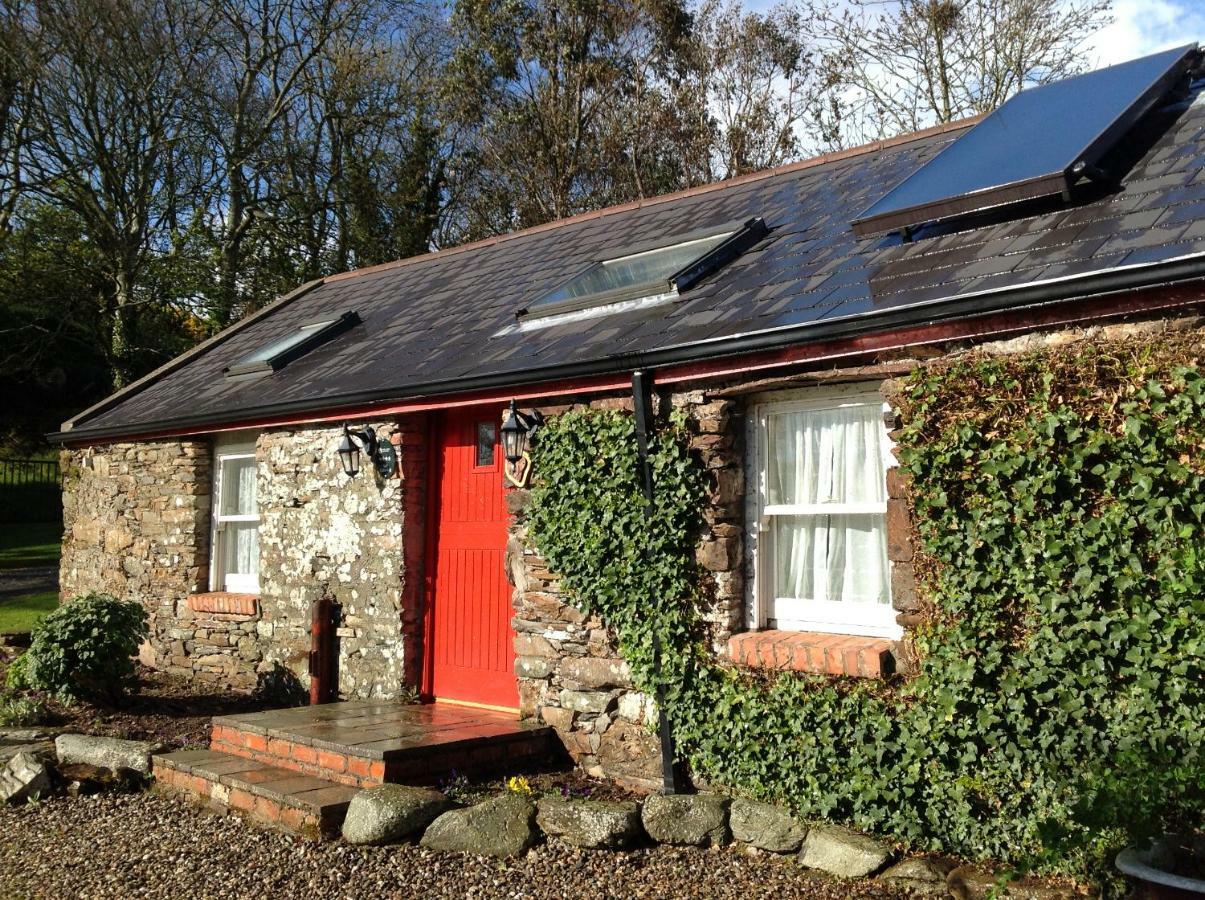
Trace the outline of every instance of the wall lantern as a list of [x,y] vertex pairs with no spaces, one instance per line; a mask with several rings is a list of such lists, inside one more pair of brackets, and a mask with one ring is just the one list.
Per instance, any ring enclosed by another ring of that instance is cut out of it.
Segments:
[[343,437],[337,450],[344,472],[350,477],[355,477],[359,473],[361,448],[372,462],[380,478],[391,478],[397,467],[397,456],[391,442],[379,440],[375,432],[370,426],[355,431],[345,424]]
[[530,439],[542,424],[544,420],[542,414],[536,410],[531,410],[525,413],[518,410],[515,400],[511,399],[507,417],[501,427],[501,435],[503,454],[506,461],[506,476],[514,485],[521,487],[525,485],[530,475],[530,458],[527,451]]

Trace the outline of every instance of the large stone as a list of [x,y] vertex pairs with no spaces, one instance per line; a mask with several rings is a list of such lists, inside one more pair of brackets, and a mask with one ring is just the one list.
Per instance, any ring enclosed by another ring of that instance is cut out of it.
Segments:
[[849,878],[864,877],[881,869],[892,858],[890,849],[871,838],[846,829],[834,826],[820,826],[811,828],[803,842],[798,861],[806,867],[820,870],[833,875]]
[[560,673],[562,681],[580,690],[592,691],[607,688],[626,687],[630,685],[630,672],[628,664],[623,659],[589,657],[567,658],[561,665]]
[[784,810],[776,806],[745,799],[735,799],[732,804],[730,812],[730,826],[734,839],[774,853],[792,853],[799,850],[807,833],[807,828]]
[[52,786],[50,771],[39,757],[31,753],[22,752],[14,755],[0,771],[0,802],[19,803],[44,796],[49,792]]
[[613,705],[615,701],[615,696],[607,692],[590,692],[563,690],[560,693],[560,704],[563,708],[581,713],[600,714],[608,711]]
[[638,839],[641,833],[639,804],[632,802],[617,802],[555,799],[549,798],[539,801],[537,822],[544,832],[575,846],[591,849],[611,849],[629,846]]
[[676,845],[715,846],[727,843],[729,837],[728,820],[729,798],[710,794],[688,795],[655,795],[650,796],[644,801],[641,817],[646,832],[657,842]]
[[56,738],[55,745],[58,762],[62,765],[84,764],[116,771],[124,769],[147,775],[151,770],[151,757],[157,748],[155,743],[76,734],[63,734]]
[[522,854],[536,842],[538,834],[535,828],[536,808],[529,800],[514,794],[503,794],[468,808],[445,812],[432,822],[421,839],[422,846],[436,850],[506,858]]
[[879,876],[880,880],[909,891],[913,894],[947,895],[946,877],[954,865],[948,860],[924,858],[913,858],[904,860],[887,869]]
[[439,791],[393,784],[385,784],[361,791],[352,798],[342,828],[343,838],[353,844],[384,844],[402,840],[424,829],[439,816],[455,805]]
[[949,872],[946,881],[946,888],[949,895],[960,900],[988,900],[993,897],[1002,900],[1071,900],[1078,895],[1072,887],[1045,884],[1027,879],[1010,881],[1005,877],[999,877],[994,873],[971,866],[962,866]]

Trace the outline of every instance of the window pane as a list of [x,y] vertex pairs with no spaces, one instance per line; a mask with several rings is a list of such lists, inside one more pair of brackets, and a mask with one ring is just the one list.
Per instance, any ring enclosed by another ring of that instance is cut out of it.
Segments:
[[495,447],[497,440],[497,424],[492,422],[478,422],[476,428],[476,467],[489,467],[494,465],[495,459]]
[[221,515],[257,515],[256,494],[256,460],[251,457],[222,460],[222,486]]
[[886,502],[882,447],[885,428],[878,403],[855,406],[774,414],[767,419],[766,504],[799,504]]
[[258,576],[259,566],[258,537],[258,522],[227,522],[223,527],[223,567],[227,575],[233,574],[251,576]]
[[664,291],[669,289],[669,277],[704,255],[729,237],[730,232],[716,235],[597,263],[566,284],[542,297],[531,305],[532,309],[571,299],[606,293],[611,291],[665,281]]
[[774,517],[775,597],[807,600],[848,601],[858,603],[889,603],[889,569],[886,552],[885,515],[790,516]]

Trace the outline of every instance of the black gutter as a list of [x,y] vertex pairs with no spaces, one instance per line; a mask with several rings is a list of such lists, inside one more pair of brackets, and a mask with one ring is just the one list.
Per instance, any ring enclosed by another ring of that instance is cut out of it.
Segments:
[[[648,449],[650,428],[651,380],[640,370],[632,372],[632,391],[640,473],[645,506],[645,523],[653,521],[654,501],[652,469],[649,462]],[[675,763],[675,748],[665,702],[665,687],[662,679],[661,664],[662,649],[659,631],[654,627],[652,635],[652,663],[655,701],[658,709],[660,751],[664,795],[681,793],[681,783]],[[653,609],[658,609],[666,598],[645,598]],[[643,552],[647,562],[651,545],[646,538]]]
[[224,417],[211,413],[97,429],[80,428],[46,435],[51,444],[56,444],[216,427],[231,428],[275,417],[335,411],[343,408],[374,405],[384,406],[494,388],[513,388],[567,379],[614,374],[692,362],[707,361],[806,344],[811,342],[887,331],[894,327],[928,325],[997,312],[1040,308],[1071,299],[1079,300],[1141,288],[1166,287],[1181,282],[1205,279],[1205,254],[1184,259],[1074,278],[909,305],[892,310],[794,326],[730,338],[707,340],[644,353],[618,355],[585,362],[416,385],[393,393],[377,390],[323,398],[316,404],[312,398],[239,410],[237,415]]

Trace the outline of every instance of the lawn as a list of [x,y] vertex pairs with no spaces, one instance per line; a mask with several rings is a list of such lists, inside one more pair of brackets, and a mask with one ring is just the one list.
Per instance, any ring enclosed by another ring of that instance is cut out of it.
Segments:
[[52,565],[58,562],[61,548],[62,526],[56,522],[41,523],[0,524],[0,569],[8,569],[26,566]]
[[57,591],[47,592],[0,599],[0,633],[29,632],[37,621],[44,615],[57,607],[59,600]]

